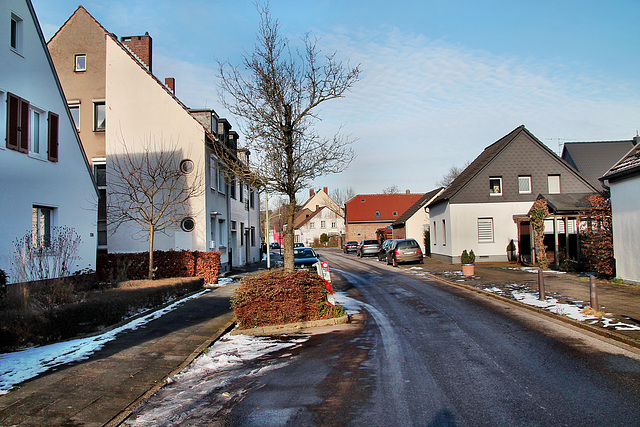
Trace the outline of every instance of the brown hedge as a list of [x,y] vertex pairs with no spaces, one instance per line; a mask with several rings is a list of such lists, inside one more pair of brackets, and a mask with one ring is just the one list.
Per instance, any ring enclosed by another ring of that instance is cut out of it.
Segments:
[[[220,270],[220,252],[183,251],[154,251],[155,279],[179,277],[202,277],[205,283],[216,283]],[[148,252],[139,253],[123,253],[99,254],[97,261],[97,273],[100,280],[110,281],[119,276],[123,275],[132,280],[145,279],[148,273]],[[119,270],[125,270],[119,274]]]
[[282,270],[276,270],[270,272],[245,278],[235,292],[233,300],[233,306],[239,329],[245,329],[262,326],[275,325],[339,317],[344,314],[344,310],[340,306],[332,307],[327,302],[327,293],[323,280],[314,272],[303,270],[287,273]]

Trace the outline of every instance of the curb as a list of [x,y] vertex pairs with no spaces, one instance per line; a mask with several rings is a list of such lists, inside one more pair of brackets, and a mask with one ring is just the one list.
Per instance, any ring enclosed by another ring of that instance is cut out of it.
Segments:
[[242,330],[234,329],[231,333],[231,335],[237,335],[241,334],[246,335],[260,336],[265,335],[275,335],[299,332],[305,329],[313,328],[317,327],[330,326],[347,323],[351,320],[349,315],[345,315],[337,318],[324,319],[291,323],[282,325],[276,325],[252,328],[248,329],[240,329]]
[[636,348],[640,348],[640,341],[631,338],[617,332],[590,325],[568,317],[555,314],[541,308],[525,304],[513,299],[509,298],[469,285],[464,285],[445,279],[436,276],[430,273],[425,273],[426,276],[440,283],[473,292],[496,299],[502,302],[511,304],[563,322],[571,325],[575,327],[583,329],[593,333],[625,344]]
[[222,317],[231,317],[212,337],[204,342],[197,348],[179,365],[175,368],[160,381],[159,381],[151,388],[141,395],[134,401],[130,404],[122,411],[105,424],[106,427],[118,426],[128,419],[134,411],[152,395],[165,385],[167,379],[175,375],[181,371],[200,355],[209,347],[222,336],[233,329],[235,326],[235,318],[232,312]]

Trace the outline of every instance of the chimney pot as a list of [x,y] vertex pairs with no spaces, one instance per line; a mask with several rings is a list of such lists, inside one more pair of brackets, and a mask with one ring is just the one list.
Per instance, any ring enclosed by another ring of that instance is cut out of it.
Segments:
[[406,191],[406,194],[410,194],[410,190],[408,188]]
[[309,190],[310,197],[312,197],[316,194],[315,193],[314,189],[310,189],[310,192]]
[[323,189],[326,194],[328,194],[328,187],[324,187]]
[[147,34],[140,36],[125,36],[120,39],[121,43],[127,47],[139,58],[141,62],[147,66],[149,72],[152,72],[152,37]]

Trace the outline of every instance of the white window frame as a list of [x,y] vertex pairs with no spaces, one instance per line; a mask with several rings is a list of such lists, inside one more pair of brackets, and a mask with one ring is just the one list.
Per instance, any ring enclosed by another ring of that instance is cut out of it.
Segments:
[[222,166],[218,166],[218,192],[222,194],[226,194],[226,180],[225,173]]
[[[93,100],[93,131],[96,132],[102,132],[106,131],[106,104],[105,100]],[[102,127],[98,127],[98,121],[97,123],[98,117],[97,118],[98,108],[101,104],[104,108],[104,123]]]
[[219,248],[226,248],[227,246],[227,237],[225,220],[223,219],[219,219],[218,222],[218,232]]
[[[29,104],[29,155],[41,158],[45,157],[48,146],[48,127],[46,111],[32,104]],[[35,119],[36,114],[38,118],[37,123]]]
[[[559,174],[549,174],[547,177],[548,190],[548,194],[561,194],[561,175]],[[556,183],[557,185],[557,190],[556,187]]]
[[487,218],[477,218],[478,243],[494,243],[495,236],[494,233],[494,226],[492,216]]
[[[68,101],[67,103],[73,120],[75,125],[78,132],[80,132],[80,128],[81,106],[81,102],[79,101]],[[77,111],[77,122],[76,122],[74,114],[73,111]]]
[[436,234],[437,236],[437,230],[436,221],[433,221],[433,236],[431,236],[429,237],[433,237],[433,245],[436,246],[437,244],[437,239]]
[[[491,177],[489,178],[490,184],[490,196],[502,196],[503,194],[503,186],[502,177]],[[495,184],[491,182],[496,180],[498,180],[499,184],[499,192],[495,192]]]
[[331,224],[331,228],[333,229],[337,228],[337,222],[332,222]]
[[447,237],[446,230],[446,220],[444,219],[442,219],[442,228],[443,232],[442,237],[443,235],[443,246],[446,246],[446,235]]
[[55,222],[55,208],[41,205],[33,205],[32,210],[32,243],[33,247],[46,247],[50,245],[53,230]]
[[[74,59],[74,71],[77,72],[83,72],[87,70],[86,58],[87,54],[75,54]],[[80,58],[84,59],[84,64],[82,65],[79,61]]]
[[[11,15],[11,27],[15,24],[15,28],[10,28],[10,46],[11,50],[16,53],[22,56],[23,51],[24,29],[24,23],[23,19],[19,16],[12,12]],[[11,40],[13,38],[15,38],[15,42]]]
[[321,220],[320,224],[320,228],[323,229],[327,228],[326,227],[326,221],[322,220]]
[[[527,175],[521,175],[519,176],[518,177],[518,188],[519,194],[532,194],[531,176]],[[522,184],[523,184],[526,183],[528,188],[528,190],[523,188]]]
[[315,224],[314,222],[310,222],[309,224],[309,228],[311,229],[315,229]]

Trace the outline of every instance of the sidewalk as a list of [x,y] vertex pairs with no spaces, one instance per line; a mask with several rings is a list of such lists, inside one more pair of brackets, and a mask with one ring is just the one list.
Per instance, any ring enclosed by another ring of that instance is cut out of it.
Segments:
[[[481,289],[490,289],[495,293],[509,297],[512,291],[516,289],[538,294],[537,274],[533,270],[527,271],[518,265],[506,263],[475,263],[475,276],[467,278],[461,275],[460,266],[429,258],[425,258],[424,265],[419,265],[428,273],[441,280],[455,284],[472,286]],[[640,327],[640,286],[615,283],[605,280],[597,279],[596,284],[600,309],[607,313],[608,323],[622,323]],[[590,306],[590,285],[589,278],[585,275],[571,273],[553,272],[546,272],[544,276],[546,298],[555,298],[562,302],[569,302],[582,307]],[[605,330],[630,338],[634,342],[635,346],[640,347],[640,331],[628,330],[619,330],[610,326]],[[602,328],[602,322],[592,324]]]

